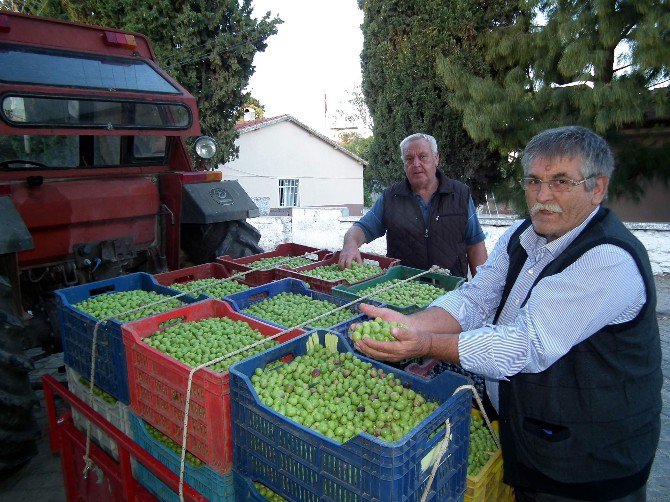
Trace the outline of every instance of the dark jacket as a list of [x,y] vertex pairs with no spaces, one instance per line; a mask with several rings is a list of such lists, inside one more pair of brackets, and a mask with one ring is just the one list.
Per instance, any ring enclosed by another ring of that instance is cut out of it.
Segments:
[[[504,463],[504,478],[507,483],[562,496],[604,500],[623,497],[639,488],[646,482],[655,453],[660,433],[661,388],[662,384],[660,339],[655,310],[656,296],[652,271],[645,248],[608,209],[601,208],[577,238],[543,270],[532,287],[544,278],[561,272],[589,250],[601,244],[611,244],[626,250],[634,259],[645,283],[646,302],[637,316],[629,322],[606,326],[573,348],[564,356],[541,373],[519,373],[500,383],[501,439]],[[531,224],[527,220],[513,235],[508,246],[510,265],[496,321],[528,255],[518,241],[520,234]],[[612,283],[602,287],[626,287],[626,278],[612,277]],[[561,308],[549,304],[546,308]]]
[[430,204],[430,215],[428,227],[425,226],[420,206],[407,179],[390,186],[384,193],[384,204],[383,223],[387,231],[387,256],[400,259],[402,265],[423,269],[427,269],[434,265],[449,269],[453,275],[466,277],[468,270],[466,251],[465,232],[468,219],[468,203],[471,195],[468,187],[462,183],[448,178],[438,170],[439,187]]

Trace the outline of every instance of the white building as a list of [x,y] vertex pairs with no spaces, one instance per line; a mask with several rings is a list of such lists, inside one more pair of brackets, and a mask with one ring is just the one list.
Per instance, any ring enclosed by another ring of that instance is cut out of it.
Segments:
[[236,179],[252,198],[269,197],[269,206],[275,214],[293,207],[346,207],[351,215],[360,215],[363,207],[363,172],[366,162],[328,138],[289,115],[284,115],[277,117],[243,122],[237,126],[240,136],[236,143],[239,148],[239,158],[219,167],[225,179]]

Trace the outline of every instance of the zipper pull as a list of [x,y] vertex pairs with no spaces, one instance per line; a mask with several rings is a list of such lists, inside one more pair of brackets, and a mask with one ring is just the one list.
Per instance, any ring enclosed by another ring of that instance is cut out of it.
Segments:
[[436,221],[439,221],[439,215],[436,216]]
[[426,228],[425,231],[425,238],[427,239],[429,235],[428,230],[428,228]]

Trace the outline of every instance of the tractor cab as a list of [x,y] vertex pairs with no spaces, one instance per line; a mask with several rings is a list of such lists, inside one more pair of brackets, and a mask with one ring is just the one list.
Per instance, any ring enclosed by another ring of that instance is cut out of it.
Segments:
[[195,145],[202,158],[194,165],[183,139],[201,135],[195,98],[158,66],[149,41],[140,34],[3,12],[0,16],[0,244],[0,276],[11,277],[14,311],[20,317],[35,309],[54,289],[140,270],[154,272],[178,268],[182,262],[201,263],[223,254],[247,255],[258,251],[258,234],[244,219],[259,215],[256,207],[236,181],[221,182],[221,172],[208,170],[207,161],[216,148],[211,138],[201,137]]

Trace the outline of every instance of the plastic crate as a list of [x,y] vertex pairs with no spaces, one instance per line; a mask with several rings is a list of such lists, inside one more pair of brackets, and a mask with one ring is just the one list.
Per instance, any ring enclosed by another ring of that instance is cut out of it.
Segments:
[[[389,269],[381,276],[358,283],[350,286],[340,285],[333,287],[332,292],[333,295],[352,300],[360,298],[361,291],[395,279],[403,280],[423,272],[423,270],[398,265]],[[414,280],[444,289],[445,293],[453,290],[465,282],[465,278],[430,272]],[[424,309],[428,305],[412,305],[403,307],[387,303],[387,307],[404,314],[410,314]]]
[[266,502],[269,500],[260,493],[254,484],[254,481],[240,474],[237,470],[233,469],[233,477],[235,488],[236,497],[238,502],[245,502],[249,501],[262,502]]
[[[490,459],[476,476],[467,475],[466,490],[464,500],[466,502],[514,502],[514,492],[512,487],[503,482],[503,461],[501,449],[499,449],[491,455]],[[498,422],[495,421],[491,423],[497,432]],[[473,409],[472,414],[478,414],[478,411]]]
[[[188,377],[191,367],[144,343],[142,339],[160,330],[163,326],[215,317],[227,317],[234,320],[243,320],[267,337],[283,331],[234,311],[231,306],[222,301],[210,299],[162,314],[125,324],[123,328],[123,341],[126,347],[131,401],[130,407],[132,411],[178,444],[182,444],[183,424]],[[187,442],[187,449],[213,469],[223,474],[229,473],[232,467],[232,445],[228,372],[218,373],[206,368],[195,372],[192,383]],[[293,330],[275,339],[280,344],[303,334],[305,330]]]
[[[89,406],[99,413],[108,421],[127,435],[130,435],[129,409],[127,405],[119,401],[115,403],[109,403],[93,393]],[[72,393],[85,402],[88,402],[89,394],[89,390],[88,383],[85,384],[80,381],[80,375],[71,368],[67,367],[66,371],[68,387]],[[118,460],[118,448],[115,441],[93,424],[91,427],[91,436],[102,449],[116,460]],[[80,430],[86,432],[88,421],[73,407],[72,412],[73,421],[76,427]]]
[[499,449],[491,457],[477,476],[467,476],[467,480],[466,491],[464,499],[465,502],[514,502],[514,492],[512,487],[503,482],[503,464],[502,453]]
[[[181,293],[157,284],[150,274],[139,272],[123,276],[58,290],[54,292],[62,342],[65,363],[87,379],[91,377],[91,357],[94,329],[99,320],[77,309],[75,304],[98,295],[136,290],[153,291],[160,294],[173,296]],[[126,357],[121,332],[121,323],[114,318],[99,325],[97,336],[95,372],[94,384],[125,404],[129,404],[129,394],[126,373]],[[181,302],[190,303],[196,301],[192,296],[180,296]]]
[[[203,279],[215,278],[216,279],[225,279],[235,275],[229,271],[225,266],[220,263],[208,263],[154,275],[156,282],[164,286],[169,287],[175,284],[188,282]],[[255,285],[239,277],[235,281],[250,287]],[[199,293],[198,300],[213,298],[205,293]]]
[[[189,484],[194,489],[208,500],[214,502],[235,502],[235,488],[232,474],[222,475],[207,466],[197,467],[185,461],[184,468],[184,482]],[[151,436],[147,430],[146,425],[139,417],[131,412],[129,417],[134,441],[174,473],[179,475],[181,462],[180,455],[174,452]],[[162,482],[148,469],[138,462],[135,475],[137,480],[161,501],[179,502],[179,495]]]
[[[293,278],[301,280],[309,284],[311,288],[331,295],[333,287],[340,285],[349,286],[353,284],[359,284],[364,281],[360,281],[352,283],[342,279],[331,281],[313,277],[302,272],[322,266],[326,266],[338,263],[340,252],[338,251],[328,258],[314,264],[301,267],[292,270],[284,269],[277,269],[277,276],[280,278]],[[361,253],[361,257],[366,262],[378,265],[381,269],[387,269],[397,266],[401,260],[367,253]],[[365,281],[372,279],[370,277],[365,279]]]
[[[255,304],[283,293],[290,293],[303,295],[315,300],[327,301],[333,304],[333,309],[350,302],[345,300],[309,289],[307,285],[303,282],[295,279],[288,278],[279,280],[275,282],[230,295],[226,299],[236,311],[246,314],[250,317],[284,329],[288,327],[280,325],[244,312],[244,310]],[[348,332],[349,326],[354,323],[365,321],[368,317],[358,311],[357,307],[354,305],[348,308],[352,314],[350,319],[336,325],[326,328],[344,334]],[[384,303],[374,302],[370,303],[377,306],[384,306]],[[311,329],[308,325],[306,329]]]
[[432,373],[433,368],[440,362],[435,359],[423,359],[419,361],[414,361],[410,363],[404,367],[404,371],[411,373],[414,375],[429,379],[433,376]]
[[245,276],[245,280],[254,285],[261,285],[269,283],[277,279],[276,267],[268,270],[255,270],[247,265],[265,258],[281,256],[292,257],[304,255],[308,253],[315,255],[316,261],[324,260],[333,253],[328,250],[320,250],[317,248],[294,243],[279,244],[275,250],[240,258],[234,258],[228,255],[222,256],[217,258],[217,262],[225,265],[228,270],[234,273],[249,271],[251,272]]
[[[464,369],[461,365],[444,362],[438,362],[433,368],[431,372],[432,377],[445,371],[448,371],[462,375],[469,379],[479,395],[483,400],[486,392],[485,377],[479,374],[474,373]],[[473,406],[476,401],[473,395]]]
[[323,346],[327,337],[336,337],[337,352],[352,352],[351,348],[342,335],[322,330],[312,332],[257,356],[236,364],[230,370],[233,422],[235,468],[244,476],[257,480],[280,495],[291,500],[310,501],[418,501],[427,485],[435,452],[443,438],[442,426],[448,419],[451,427],[451,440],[438,468],[428,499],[437,502],[460,500],[465,492],[471,401],[471,393],[466,390],[453,395],[454,390],[467,382],[465,378],[448,373],[430,381],[397,370],[373,360],[361,358],[376,367],[395,374],[401,381],[408,382],[415,391],[440,403],[439,407],[400,441],[388,443],[365,433],[359,434],[342,445],[281,415],[261,403],[249,379],[254,371],[282,358],[301,355],[307,352],[308,341],[316,339]]
[[[94,465],[86,477],[82,476],[85,465],[84,457],[86,452],[86,435],[75,427],[68,411],[58,418],[56,430],[50,433],[58,437],[58,444],[65,495],[65,499],[69,501],[117,501],[128,500],[127,496],[130,491],[133,495],[133,502],[152,502],[156,500],[150,493],[133,478],[129,480],[123,477],[119,464],[93,442],[89,453]],[[59,500],[60,496],[54,492],[48,500]],[[26,494],[24,499],[29,500],[35,495]],[[38,500],[48,498],[37,496]],[[40,482],[37,476],[35,482]]]

